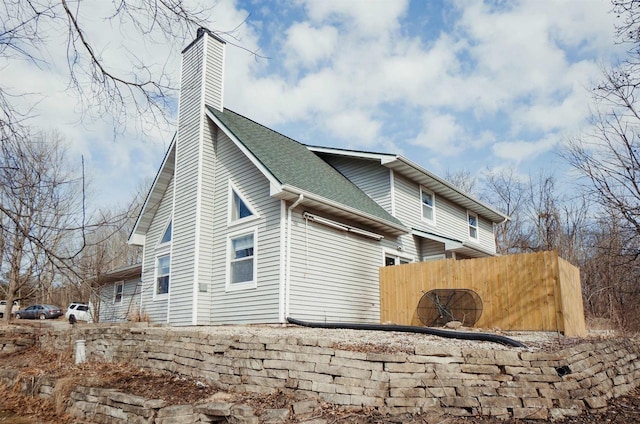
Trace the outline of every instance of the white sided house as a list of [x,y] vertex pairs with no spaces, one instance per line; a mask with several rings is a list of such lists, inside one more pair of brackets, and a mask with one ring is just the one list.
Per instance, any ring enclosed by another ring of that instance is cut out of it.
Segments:
[[378,323],[380,318],[379,275],[380,266],[444,258],[469,258],[496,255],[493,227],[508,217],[468,195],[447,182],[401,156],[304,145],[223,107],[224,42],[202,28],[196,40],[183,51],[182,75],[177,136],[169,148],[128,242],[143,247],[139,308],[155,322],[176,325],[195,325],[233,323],[282,323],[289,317],[310,321]]

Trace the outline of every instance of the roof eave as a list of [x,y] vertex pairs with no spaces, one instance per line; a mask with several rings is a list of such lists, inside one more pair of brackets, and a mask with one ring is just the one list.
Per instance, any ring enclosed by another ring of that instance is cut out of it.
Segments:
[[149,214],[154,213],[158,206],[164,192],[168,186],[174,171],[176,137],[175,134],[166,153],[162,163],[155,177],[151,187],[147,194],[144,204],[139,213],[134,226],[131,232],[127,244],[143,246],[145,242],[146,234],[150,223],[143,220]]
[[290,185],[285,185],[278,187],[272,186],[271,195],[279,199],[292,201],[298,198],[301,193],[303,197],[302,205],[315,208],[322,211],[330,212],[338,216],[350,219],[372,227],[389,234],[396,235],[408,234],[410,230],[404,226],[361,211],[330,200]]
[[491,220],[494,223],[501,223],[510,220],[509,216],[504,214],[461,190],[435,174],[423,168],[404,157],[400,156],[393,158],[389,156],[380,163],[386,167],[402,174],[434,191],[438,195],[442,195],[472,211]]

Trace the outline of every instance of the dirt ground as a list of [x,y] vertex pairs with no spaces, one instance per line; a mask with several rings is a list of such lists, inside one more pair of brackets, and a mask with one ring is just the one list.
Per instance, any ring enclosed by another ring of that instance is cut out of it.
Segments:
[[[156,373],[122,364],[106,363],[87,363],[75,366],[69,353],[52,353],[34,347],[20,353],[0,356],[0,366],[22,370],[19,378],[30,379],[48,375],[57,377],[61,395],[48,402],[36,396],[22,396],[15,390],[5,388],[0,403],[0,423],[70,423],[75,422],[63,413],[68,393],[77,385],[111,388],[124,392],[150,398],[167,400],[170,404],[196,403],[212,398],[249,404],[258,412],[263,409],[288,408],[295,400],[293,395],[281,393],[262,395],[244,393],[218,393],[212,388],[196,380],[177,375]],[[450,424],[473,423],[537,423],[541,421],[517,420],[505,420],[488,417],[459,418],[440,415],[428,415],[387,417],[375,411],[346,409],[323,403],[317,415],[328,423],[433,423]],[[626,396],[612,400],[608,408],[602,413],[587,412],[578,417],[566,418],[558,423],[640,423],[640,388]]]

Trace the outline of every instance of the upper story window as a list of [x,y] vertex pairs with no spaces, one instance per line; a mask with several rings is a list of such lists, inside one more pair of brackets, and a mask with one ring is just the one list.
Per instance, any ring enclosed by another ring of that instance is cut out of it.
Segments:
[[256,286],[257,259],[256,256],[256,231],[254,228],[252,231],[229,236],[228,240],[227,283],[227,290],[241,289],[246,288],[252,288]]
[[171,242],[172,238],[172,222],[171,220],[168,224],[162,237],[160,240],[159,244],[163,244]]
[[469,237],[471,240],[478,241],[478,215],[468,211],[467,214],[468,218],[469,232]]
[[436,213],[435,208],[435,194],[423,187],[420,187],[420,193],[421,207],[422,219],[430,223],[435,225],[435,217]]
[[230,224],[247,221],[257,217],[257,214],[250,204],[230,182],[229,193],[229,218],[228,220]]

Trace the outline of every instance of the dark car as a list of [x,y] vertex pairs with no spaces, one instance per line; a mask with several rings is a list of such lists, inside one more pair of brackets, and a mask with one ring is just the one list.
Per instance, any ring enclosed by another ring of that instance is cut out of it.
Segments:
[[35,304],[37,305],[32,305],[24,309],[19,310],[15,312],[15,319],[38,319],[57,318],[63,315],[62,309],[58,306],[43,304]]

